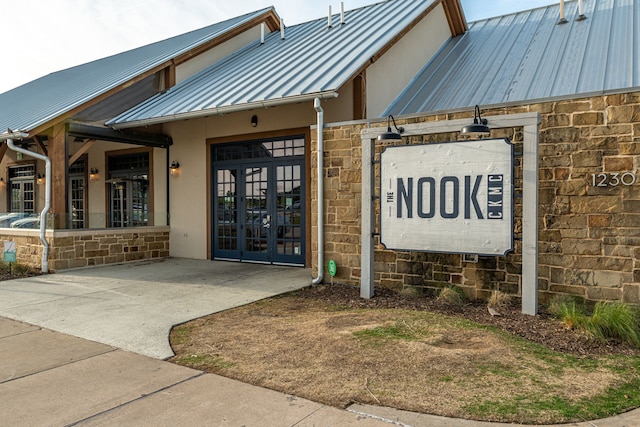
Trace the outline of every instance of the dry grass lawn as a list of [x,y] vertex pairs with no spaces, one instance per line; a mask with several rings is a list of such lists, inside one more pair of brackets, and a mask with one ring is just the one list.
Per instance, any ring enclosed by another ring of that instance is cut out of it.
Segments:
[[[464,319],[421,310],[398,308],[353,308],[316,298],[303,298],[294,294],[267,300],[193,321],[175,328],[170,338],[176,355],[174,362],[338,407],[345,407],[356,402],[453,417],[509,422],[536,423],[560,423],[602,416],[639,406],[639,397],[624,397],[625,386],[636,388],[640,382],[640,358],[633,356],[578,357],[554,352],[496,329],[475,324]],[[594,400],[607,400],[607,409],[603,412]],[[611,398],[616,402],[611,410]]]

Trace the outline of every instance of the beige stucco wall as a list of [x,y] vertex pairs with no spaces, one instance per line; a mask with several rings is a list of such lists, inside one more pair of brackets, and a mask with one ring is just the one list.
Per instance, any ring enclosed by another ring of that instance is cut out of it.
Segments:
[[[176,83],[183,81],[206,68],[215,63],[246,45],[254,41],[259,40],[261,31],[258,25],[238,35],[232,39],[219,45],[212,49],[176,67]],[[265,25],[267,34],[270,29]]]
[[411,30],[377,61],[367,68],[367,118],[373,118],[380,117],[385,110],[397,96],[417,74],[418,72],[451,36],[451,31],[443,8],[440,4],[425,18],[415,27]]
[[[170,177],[171,256],[199,259],[206,259],[208,252],[208,205],[210,201],[209,193],[211,189],[208,180],[209,160],[207,156],[207,139],[219,139],[222,144],[225,137],[245,136],[249,139],[259,138],[266,133],[285,131],[289,129],[309,128],[316,123],[317,117],[311,101],[305,103],[213,116],[207,118],[175,122],[164,125],[164,132],[173,138],[174,144],[170,150],[170,161],[178,161],[180,165],[179,175]],[[351,85],[347,85],[339,98],[322,101],[326,121],[343,121],[348,119],[352,113],[351,108]],[[255,128],[251,126],[251,118],[254,114],[258,117],[258,124]]]

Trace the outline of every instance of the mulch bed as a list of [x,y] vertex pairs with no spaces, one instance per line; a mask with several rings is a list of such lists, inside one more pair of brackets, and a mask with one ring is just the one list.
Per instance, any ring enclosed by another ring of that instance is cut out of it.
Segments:
[[298,294],[300,298],[321,300],[333,304],[353,308],[392,308],[430,311],[466,319],[484,325],[488,325],[543,345],[548,348],[563,353],[582,356],[619,355],[640,356],[640,349],[635,348],[629,344],[614,340],[604,343],[592,339],[586,335],[576,331],[567,329],[560,321],[543,312],[536,316],[522,314],[519,307],[513,307],[501,311],[499,316],[492,316],[488,311],[486,302],[478,301],[458,306],[445,303],[435,298],[402,295],[384,288],[376,288],[375,296],[368,300],[360,297],[360,288],[339,284],[334,284],[303,289]]

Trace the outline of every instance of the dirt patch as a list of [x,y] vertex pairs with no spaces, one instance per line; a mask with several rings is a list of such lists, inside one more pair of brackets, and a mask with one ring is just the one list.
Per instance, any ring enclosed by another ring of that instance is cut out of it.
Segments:
[[[629,380],[639,380],[640,372],[632,379],[618,356],[638,364],[639,351],[621,343],[600,344],[565,328],[558,322],[544,315],[534,317],[522,315],[516,308],[505,310],[501,316],[491,316],[483,303],[453,308],[436,300],[404,296],[380,289],[372,300],[361,300],[358,288],[334,285],[311,288],[292,294],[267,300],[193,321],[174,329],[171,336],[175,362],[338,407],[345,407],[353,403],[365,403],[446,416],[508,422],[556,423],[580,420],[582,415],[572,415],[556,407],[577,405]],[[560,353],[531,345],[530,340]],[[514,334],[527,340],[515,339]],[[540,408],[533,413],[531,407]]]

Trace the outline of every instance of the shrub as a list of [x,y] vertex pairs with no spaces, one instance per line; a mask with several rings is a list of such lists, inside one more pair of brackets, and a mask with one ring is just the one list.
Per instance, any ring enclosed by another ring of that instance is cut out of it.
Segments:
[[624,303],[610,302],[598,302],[595,306],[592,314],[587,320],[585,324],[585,328],[592,336],[601,341],[605,341],[609,339],[619,339],[634,345],[640,348],[640,316],[638,309]]
[[503,292],[499,291],[493,291],[491,296],[488,301],[488,306],[497,310],[504,309],[508,308],[512,302],[512,296]]
[[557,296],[550,303],[549,310],[550,314],[559,319],[567,328],[571,329],[582,328],[586,321],[586,317],[584,305],[578,302],[575,298],[568,296]]
[[465,298],[463,292],[459,289],[453,286],[444,287],[440,292],[438,296],[438,300],[442,301],[447,304],[456,306],[460,306],[464,304],[464,300]]

